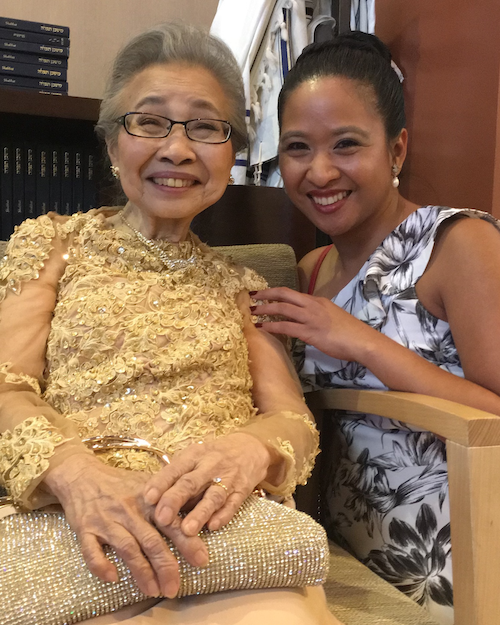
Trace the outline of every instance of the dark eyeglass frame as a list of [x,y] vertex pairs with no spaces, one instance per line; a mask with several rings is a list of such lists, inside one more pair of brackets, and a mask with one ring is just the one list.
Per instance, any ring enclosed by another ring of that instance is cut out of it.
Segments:
[[[219,145],[228,142],[232,133],[232,125],[227,120],[208,118],[196,118],[184,121],[178,121],[156,114],[149,113],[141,111],[130,111],[119,117],[115,121],[115,123],[121,124],[129,135],[141,138],[152,139],[159,139],[168,137],[174,125],[179,124],[184,126],[184,130],[187,138],[190,140],[211,145]],[[127,128],[126,121],[127,116],[132,115],[136,115],[138,114],[149,115],[167,120],[171,124],[169,129],[165,135],[155,136],[151,136],[137,135],[133,133]],[[228,136],[222,141],[211,142],[198,140],[190,137],[186,126],[191,122],[198,121],[202,121],[200,120],[222,122],[228,125]]]

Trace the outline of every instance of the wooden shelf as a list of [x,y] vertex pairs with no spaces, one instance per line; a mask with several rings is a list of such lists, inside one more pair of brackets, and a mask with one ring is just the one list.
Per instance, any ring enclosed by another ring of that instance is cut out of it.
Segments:
[[13,90],[0,88],[0,113],[11,113],[42,116],[47,117],[83,120],[96,122],[98,118],[100,102],[98,99],[85,98],[70,96],[57,96],[40,94],[35,92]]

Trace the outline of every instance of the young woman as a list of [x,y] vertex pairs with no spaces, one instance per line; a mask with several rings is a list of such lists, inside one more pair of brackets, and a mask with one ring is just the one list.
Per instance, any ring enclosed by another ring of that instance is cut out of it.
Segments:
[[[281,132],[280,165],[287,193],[298,208],[332,239],[333,245],[313,251],[300,262],[303,294],[282,288],[256,292],[253,299],[270,301],[252,309],[260,314],[284,316],[284,320],[263,323],[265,330],[296,337],[305,343],[299,353],[298,367],[304,383],[313,387],[345,387],[407,391],[449,399],[500,415],[500,237],[498,221],[480,211],[413,204],[400,195],[398,175],[406,158],[407,138],[402,87],[385,46],[375,36],[352,32],[333,41],[308,47],[287,77],[279,102]],[[443,623],[453,622],[449,518],[445,446],[431,433],[414,431],[403,424],[370,415],[348,414],[335,424],[336,456],[328,458],[325,486],[328,530],[370,567],[430,610]]]

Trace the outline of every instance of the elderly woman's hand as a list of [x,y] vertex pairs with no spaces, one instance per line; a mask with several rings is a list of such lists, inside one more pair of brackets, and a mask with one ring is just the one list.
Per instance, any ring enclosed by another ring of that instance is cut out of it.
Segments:
[[[147,595],[173,597],[177,594],[179,586],[179,573],[176,559],[158,530],[152,523],[154,509],[144,501],[143,492],[149,476],[143,473],[113,468],[104,464],[95,457],[85,454],[78,454],[67,459],[59,466],[48,473],[45,483],[61,503],[68,521],[78,536],[84,558],[91,572],[105,581],[118,581],[116,568],[104,555],[102,544],[111,545],[128,566],[140,589]],[[174,516],[168,524],[162,524],[160,531],[172,541],[191,565],[202,566],[208,564],[208,552],[200,537],[187,537],[180,529],[180,517]]]
[[156,505],[155,522],[158,526],[170,525],[178,516],[179,512],[186,507],[192,508],[181,523],[181,529],[188,536],[195,536],[206,524],[210,530],[218,529],[229,522],[243,502],[259,483],[265,479],[271,464],[271,453],[264,444],[251,435],[239,432],[201,443],[194,443],[173,457],[170,464],[149,479],[145,491],[145,501],[151,505]]

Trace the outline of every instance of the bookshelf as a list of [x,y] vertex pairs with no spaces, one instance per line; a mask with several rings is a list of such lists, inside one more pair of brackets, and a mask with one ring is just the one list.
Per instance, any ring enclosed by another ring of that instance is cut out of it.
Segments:
[[[34,217],[50,210],[68,214],[104,203],[103,190],[109,189],[109,182],[103,168],[102,150],[94,131],[94,126],[98,118],[100,101],[96,99],[67,96],[44,95],[35,92],[0,89],[0,141],[2,149],[2,169],[0,173],[0,238],[8,238],[15,225],[27,218]],[[5,161],[10,164],[5,174]]]
[[98,119],[100,100],[80,97],[47,95],[26,91],[19,91],[8,89],[0,89],[0,139],[38,143],[46,142],[51,143],[67,144],[81,143],[85,146],[99,150],[99,144],[94,132],[94,126]]
[[96,122],[98,117],[100,100],[96,99],[70,96],[58,96],[41,94],[34,92],[22,91],[18,91],[11,89],[2,89],[0,92],[0,114],[7,113],[69,119]]

